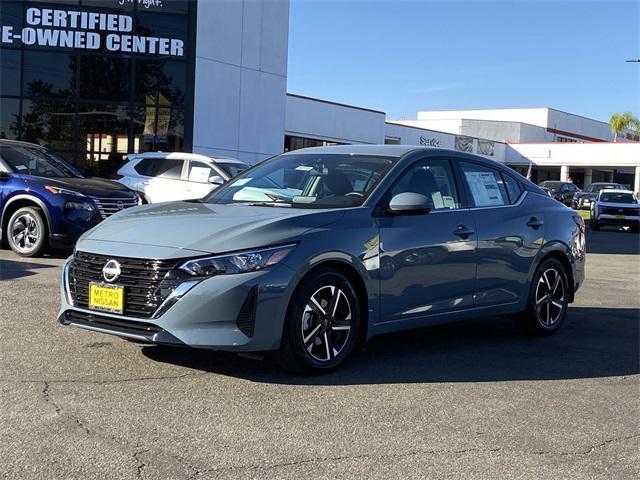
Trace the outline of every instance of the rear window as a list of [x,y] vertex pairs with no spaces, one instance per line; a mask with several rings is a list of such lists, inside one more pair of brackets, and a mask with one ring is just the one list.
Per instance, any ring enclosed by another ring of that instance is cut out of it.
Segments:
[[635,196],[629,193],[616,193],[610,192],[612,193],[605,193],[601,194],[600,201],[604,202],[617,203],[626,203],[630,204],[637,203]]
[[145,158],[136,164],[134,168],[140,175],[148,176],[152,176],[153,163],[153,159]]

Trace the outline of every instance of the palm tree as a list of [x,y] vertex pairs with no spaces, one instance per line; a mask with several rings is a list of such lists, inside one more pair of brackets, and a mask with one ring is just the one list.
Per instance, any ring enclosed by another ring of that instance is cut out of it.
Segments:
[[621,114],[616,113],[612,115],[609,121],[612,133],[614,134],[614,142],[616,142],[619,134],[623,133],[627,129],[632,129],[637,130],[640,126],[640,121],[630,112],[626,112]]

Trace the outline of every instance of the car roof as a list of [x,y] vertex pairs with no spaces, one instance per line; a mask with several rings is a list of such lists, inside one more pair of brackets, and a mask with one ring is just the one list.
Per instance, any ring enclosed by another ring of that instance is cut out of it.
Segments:
[[214,162],[214,163],[222,161],[228,163],[244,164],[244,163],[235,158],[223,156],[209,156],[195,153],[177,152],[145,152],[141,153],[131,153],[127,156],[132,159],[143,159],[147,158],[158,159],[178,159],[199,160],[207,162]]
[[594,182],[589,185],[621,185],[621,184],[614,182]]

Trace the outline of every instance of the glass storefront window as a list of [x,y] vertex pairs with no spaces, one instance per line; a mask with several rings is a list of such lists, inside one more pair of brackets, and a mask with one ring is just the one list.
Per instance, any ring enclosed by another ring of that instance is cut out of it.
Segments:
[[22,102],[22,132],[21,139],[42,145],[58,150],[73,150],[75,107],[73,103],[41,99],[27,100]]
[[0,80],[1,94],[9,96],[20,96],[20,58],[21,54],[20,50],[4,49],[4,48],[0,50]]
[[130,61],[125,58],[93,55],[83,55],[80,61],[80,99],[112,101],[128,101],[129,97],[131,71],[130,73]]
[[0,98],[0,139],[14,139],[18,138],[18,125],[20,101],[16,99]]
[[[80,169],[94,175],[102,175],[109,170],[109,166],[128,153],[154,150],[179,151],[189,147],[189,141],[185,146],[185,106],[190,116],[192,106],[186,106],[190,86],[189,73],[194,67],[193,49],[188,50],[189,26],[195,22],[195,1],[178,0],[145,1],[139,0],[0,0],[2,25],[10,25],[18,32],[25,24],[26,11],[30,7],[126,15],[132,18],[133,32],[120,32],[123,49],[107,47],[108,31],[99,32],[101,50],[56,46],[54,36],[46,37],[47,46],[38,46],[36,41],[17,40],[12,44],[3,44],[0,50],[0,80],[1,86],[0,137],[16,138],[48,146],[62,153]],[[126,49],[127,42],[134,43],[131,34],[183,40],[183,51],[171,50],[174,56],[158,54],[160,44],[137,39],[138,50]],[[77,29],[60,27],[68,33]],[[175,52],[185,53],[178,57]]]
[[127,106],[92,104],[80,104],[78,132],[79,138],[83,143],[81,149],[100,154],[98,159],[106,159],[111,152],[127,153],[128,147],[129,112]]
[[74,54],[58,53],[46,51],[25,51],[23,62],[23,95],[30,97],[54,97],[70,99],[75,98],[76,90],[76,80],[75,75],[77,58]]
[[163,60],[155,61],[149,61],[144,60],[137,61],[135,69],[136,73],[135,88],[136,88],[135,101],[141,103],[181,105],[183,103],[186,89],[186,63],[182,61],[167,61]]

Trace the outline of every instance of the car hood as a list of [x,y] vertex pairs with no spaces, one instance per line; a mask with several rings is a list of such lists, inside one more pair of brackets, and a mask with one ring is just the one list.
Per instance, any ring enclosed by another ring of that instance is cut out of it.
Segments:
[[50,178],[31,176],[25,176],[24,178],[29,185],[33,187],[37,185],[43,187],[48,185],[71,190],[89,196],[93,196],[103,198],[129,198],[133,195],[132,191],[123,185],[114,181],[100,178]]
[[209,253],[219,253],[279,244],[297,240],[308,230],[327,226],[338,221],[343,215],[344,211],[251,206],[239,204],[217,205],[198,202],[172,202],[139,206],[119,212],[101,223],[85,234],[78,243],[77,250],[86,249],[95,253],[113,253],[96,251],[95,245],[105,246],[105,242],[153,246],[170,249],[174,252],[178,250],[186,250]]

